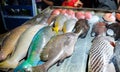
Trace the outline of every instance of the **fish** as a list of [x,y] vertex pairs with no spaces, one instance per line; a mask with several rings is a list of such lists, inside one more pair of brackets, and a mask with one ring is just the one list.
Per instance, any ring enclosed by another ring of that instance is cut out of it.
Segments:
[[9,58],[0,63],[0,67],[3,68],[16,68],[20,60],[22,60],[26,55],[30,44],[33,38],[38,31],[46,25],[34,25],[32,26],[23,32],[22,34],[19,38],[15,47],[15,50],[14,51]]
[[[74,51],[75,45],[80,34],[81,36],[82,32],[83,34],[85,30],[83,30],[87,27],[85,27],[86,25],[89,26],[86,24],[81,24],[81,27],[79,27],[79,32],[77,28],[76,30],[77,30],[76,32],[78,33],[71,32],[58,35],[52,37],[48,43],[47,43],[43,49],[43,51],[42,51],[40,56],[41,60],[45,62],[46,63],[44,63],[41,65],[35,66],[34,68],[34,66],[29,68],[25,68],[25,70],[24,68],[25,72],[29,71],[32,72],[47,72],[50,67],[56,63],[58,63],[58,66],[62,61],[63,63],[63,60],[72,55]],[[85,26],[82,26],[83,25]]]
[[114,57],[113,61],[114,67],[115,65],[116,72],[120,72],[120,39],[118,39],[115,44],[114,54],[113,59]]
[[88,60],[89,58],[88,63],[88,72],[116,72],[115,69],[113,62],[111,61],[113,57],[114,49],[115,45],[115,41],[113,37],[107,36],[99,36],[95,37],[96,38],[92,41],[92,45],[90,51],[89,56]]
[[29,47],[27,58],[25,61],[24,61],[14,69],[14,72],[21,71],[24,69],[22,68],[29,68],[27,67],[37,66],[39,63],[39,65],[45,62],[41,61],[40,57],[39,57],[41,52],[43,48],[47,43],[50,39],[50,38],[56,34],[54,33],[56,32],[52,31],[52,26],[47,26],[39,30],[35,36],[34,37]]
[[113,23],[111,24],[110,24],[106,26],[108,29],[112,29],[114,33],[114,35],[113,35],[116,41],[117,40],[120,38],[120,23]]
[[63,27],[63,33],[72,32],[73,29],[77,21],[76,19],[69,19],[65,21]]
[[[11,51],[14,51],[16,45],[19,38],[24,31],[32,25],[22,25],[12,30],[10,34],[3,42],[0,52],[0,61],[1,61],[5,60],[8,56],[9,55],[13,52]],[[1,64],[0,67],[1,69]]]
[[80,35],[79,36],[79,37],[84,38],[85,38],[90,28],[90,27],[87,20],[85,19],[79,19],[76,23],[73,29],[74,34],[75,33],[79,33],[79,30],[83,28],[84,28],[83,31],[84,32]]
[[92,37],[100,35],[102,35],[106,36],[106,32],[107,30],[106,25],[108,25],[104,22],[97,22],[97,23],[93,25],[92,29],[91,34]]
[[56,33],[57,35],[60,30],[61,32],[64,24],[64,22],[69,18],[65,15],[61,15],[61,14],[57,16],[55,21],[53,29]]

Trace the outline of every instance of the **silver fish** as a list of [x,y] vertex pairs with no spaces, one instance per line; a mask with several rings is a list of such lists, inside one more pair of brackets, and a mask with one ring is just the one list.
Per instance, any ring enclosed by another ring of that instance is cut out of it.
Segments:
[[114,45],[115,43],[114,38],[107,36],[97,36],[93,41],[90,51],[90,53],[88,65],[88,72],[115,72],[115,68],[114,67],[113,62],[111,62],[111,61],[113,54]]

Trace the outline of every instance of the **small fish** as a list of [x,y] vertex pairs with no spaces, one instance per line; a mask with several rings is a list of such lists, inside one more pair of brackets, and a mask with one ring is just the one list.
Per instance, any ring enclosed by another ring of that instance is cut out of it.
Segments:
[[37,33],[34,37],[29,47],[29,49],[27,59],[15,68],[14,72],[21,71],[22,71],[23,68],[28,68],[33,66],[37,66],[38,65],[43,64],[43,61],[40,61],[40,57],[39,57],[43,47],[45,46],[50,39],[51,37],[55,35],[55,32],[52,31],[52,27],[51,26],[47,26],[43,28],[38,31]]
[[[40,72],[47,72],[47,71],[53,64],[58,63],[58,65],[66,58],[72,55],[73,51],[74,51],[74,47],[76,43],[79,36],[80,35],[85,31],[87,30],[83,30],[87,27],[84,27],[87,25],[88,27],[87,23],[85,25],[84,23],[80,25],[82,26],[78,28],[80,29],[79,30],[77,29],[76,28],[77,32],[77,33],[70,32],[68,33],[57,35],[52,37],[48,43],[47,43],[43,49],[43,50],[40,56],[41,60],[46,61],[44,64],[34,67],[28,68],[25,69],[25,71]],[[86,29],[88,30],[90,28]]]
[[[18,40],[21,35],[25,30],[31,26],[32,25],[24,25],[20,26],[12,30],[10,34],[4,41],[0,51],[0,61],[1,61],[7,58],[8,55],[12,53],[13,49],[14,50]],[[2,65],[1,64],[0,62],[0,69]]]
[[92,45],[90,51],[89,57],[88,68],[88,72],[115,72],[115,68],[112,61],[111,61],[113,54],[113,52],[115,44],[114,38],[107,36],[98,36],[92,41]]
[[65,21],[63,27],[63,31],[64,33],[71,32],[72,32],[73,29],[77,21],[76,19],[69,19]]
[[56,18],[53,30],[58,34],[58,31],[62,31],[63,26],[65,21],[68,19],[67,16],[63,15],[58,15]]
[[15,47],[16,47],[14,51],[10,57],[6,60],[0,63],[0,67],[3,68],[14,68],[18,65],[19,61],[23,59],[26,55],[30,44],[32,40],[35,35],[39,30],[40,29],[44,27],[46,25],[34,25],[32,26],[23,32],[19,39],[18,40],[18,41]]

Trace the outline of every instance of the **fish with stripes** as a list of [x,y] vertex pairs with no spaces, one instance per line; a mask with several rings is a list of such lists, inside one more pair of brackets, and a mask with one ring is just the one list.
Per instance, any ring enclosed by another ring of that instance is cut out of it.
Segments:
[[115,69],[114,65],[112,61],[114,49],[115,43],[114,38],[109,36],[102,36],[98,35],[100,36],[95,37],[95,39],[93,39],[92,44],[89,55],[88,66],[88,72],[116,72]]

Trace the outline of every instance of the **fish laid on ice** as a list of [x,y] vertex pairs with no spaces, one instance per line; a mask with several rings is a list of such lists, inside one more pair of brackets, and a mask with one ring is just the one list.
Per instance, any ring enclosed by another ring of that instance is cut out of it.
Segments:
[[90,51],[89,57],[88,68],[88,72],[115,72],[115,68],[112,61],[111,60],[113,56],[113,52],[115,44],[114,38],[107,36],[98,36],[93,40],[92,45]]
[[11,56],[6,60],[0,63],[0,67],[3,68],[14,68],[18,65],[19,61],[23,59],[26,55],[30,44],[33,38],[38,31],[46,25],[34,25],[32,26],[22,33],[22,34],[19,38],[17,43],[15,47],[15,49]]
[[58,64],[64,60],[66,58],[72,55],[72,52],[73,54],[75,44],[79,36],[79,35],[83,34],[87,30],[89,30],[89,27],[87,27],[87,29],[86,28],[86,26],[88,26],[87,23],[86,24],[84,23],[82,24],[78,24],[81,26],[75,26],[78,28],[74,30],[78,30],[74,32],[76,33],[71,32],[63,34],[57,35],[58,36],[53,36],[43,49],[43,50],[40,56],[41,58],[41,60],[46,61],[44,64],[34,67],[28,68],[25,69],[25,71],[40,72],[47,72],[48,69],[57,62],[58,62]]
[[64,33],[71,32],[72,32],[73,29],[77,21],[76,19],[69,19],[65,21],[63,27],[63,31]]
[[[20,26],[12,30],[10,34],[4,41],[0,51],[0,61],[1,61],[7,58],[7,57],[11,52],[12,54],[12,52],[15,48],[17,42],[19,38],[24,31],[32,25],[23,25],[21,26]],[[2,65],[0,63],[0,69]]]
[[29,47],[29,50],[28,55],[26,60],[16,67],[14,71],[17,72],[18,71],[22,71],[23,68],[28,68],[29,67],[36,66],[43,63],[44,62],[40,61],[40,54],[42,50],[42,49],[47,43],[50,39],[51,37],[55,35],[55,32],[52,31],[52,27],[51,26],[47,26],[39,30],[35,36],[34,37]]

